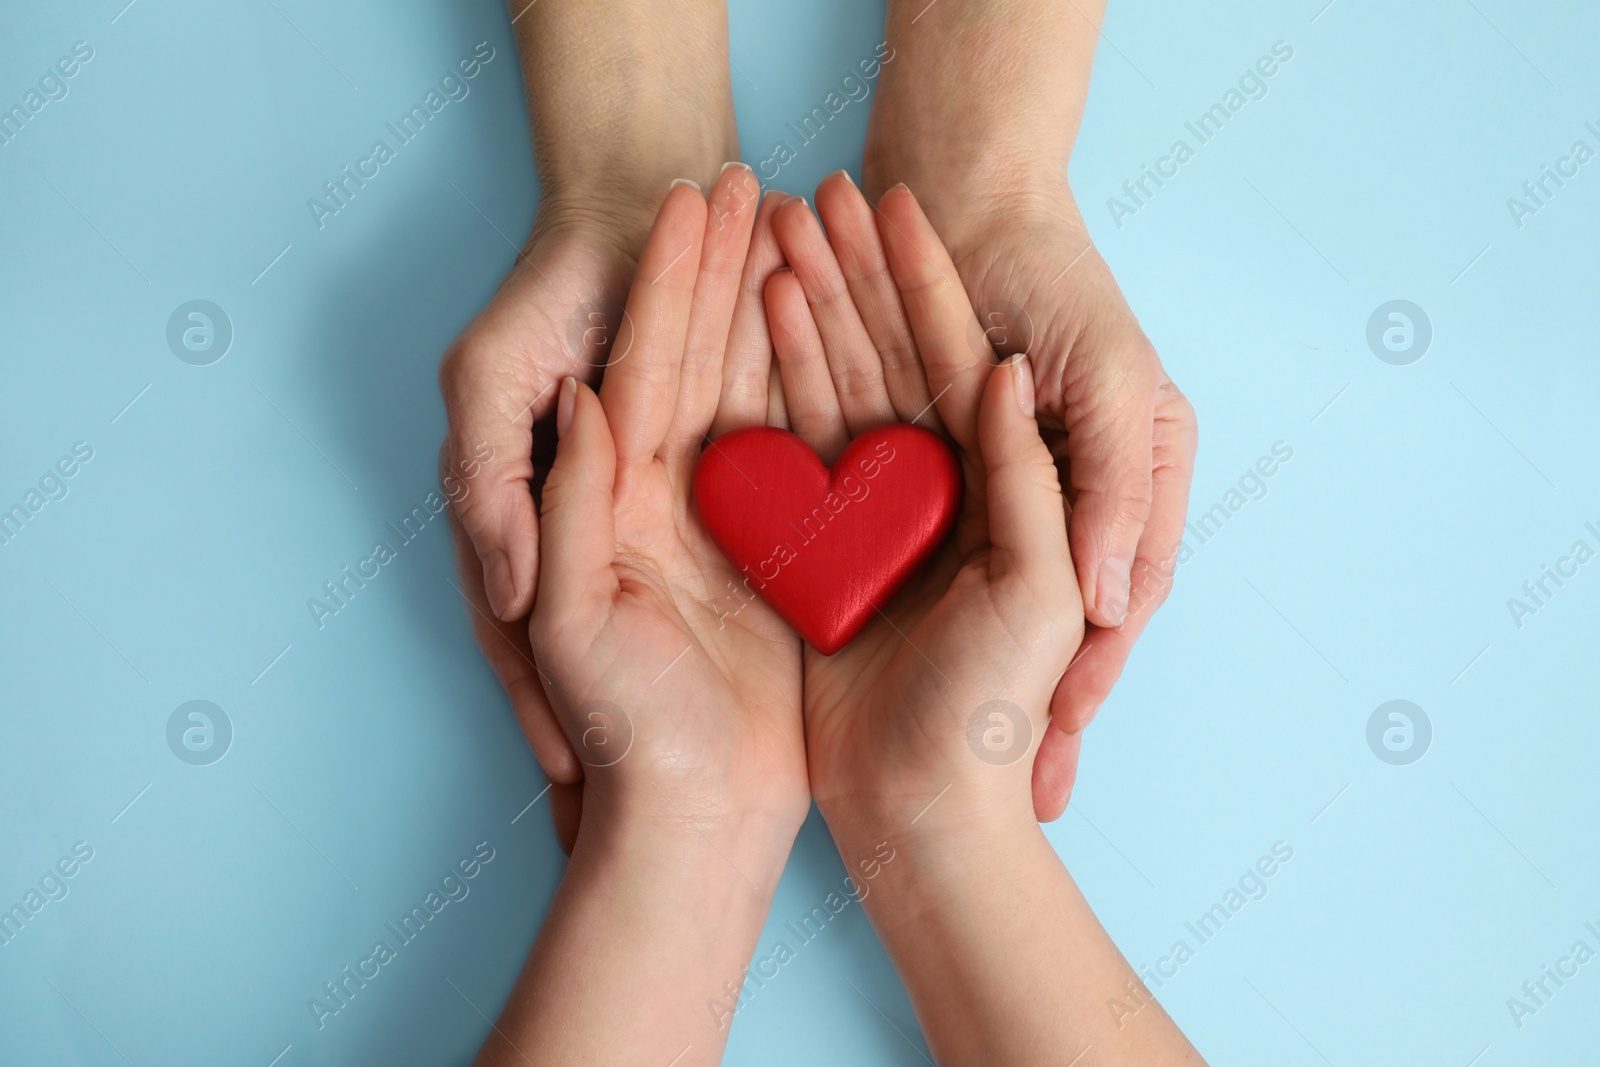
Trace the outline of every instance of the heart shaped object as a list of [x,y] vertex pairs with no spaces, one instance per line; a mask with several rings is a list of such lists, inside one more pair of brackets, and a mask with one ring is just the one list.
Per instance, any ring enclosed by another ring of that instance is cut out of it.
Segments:
[[951,448],[936,433],[908,424],[891,424],[871,429],[851,441],[830,470],[799,436],[770,426],[736,430],[716,440],[701,454],[693,475],[693,496],[700,515],[715,542],[744,577],[725,599],[728,613],[758,594],[818,651],[829,656],[848,643],[935,552],[955,521],[962,496],[962,475]]

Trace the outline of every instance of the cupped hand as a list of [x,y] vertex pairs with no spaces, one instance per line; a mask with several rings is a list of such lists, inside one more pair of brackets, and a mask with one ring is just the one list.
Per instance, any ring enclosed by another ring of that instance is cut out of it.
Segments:
[[1025,357],[1001,362],[985,343],[950,258],[914,199],[902,186],[882,197],[875,228],[872,210],[849,185],[832,187],[829,242],[802,201],[789,201],[775,212],[774,229],[794,272],[779,271],[767,285],[767,306],[791,425],[828,460],[847,439],[878,423],[897,420],[929,425],[933,413],[957,449],[966,485],[956,529],[938,553],[849,645],[831,657],[805,651],[804,707],[812,791],[828,821],[915,815],[950,792],[946,804],[987,817],[1002,809],[1031,821],[1030,767],[1044,733],[1051,694],[1082,638],[1083,623],[1056,466],[1035,422],[1034,380]]
[[495,295],[448,349],[438,375],[450,427],[439,458],[441,485],[448,500],[459,582],[476,638],[509,696],[514,713],[553,788],[552,801],[559,828],[573,829],[569,790],[581,777],[581,767],[551,713],[529,645],[526,622],[538,576],[539,530],[532,490],[538,475],[549,469],[554,443],[553,419],[558,384],[568,374],[596,382],[606,359],[634,271],[638,242],[627,235],[633,224],[551,200],[542,203],[533,234]]
[[[1063,677],[1052,701],[1052,726],[1036,763],[1035,793],[1041,819],[1053,819],[1063,812],[1075,777],[1077,736],[1098,711],[1127,662],[1133,644],[1170,591],[1182,536],[1197,438],[1194,410],[1166,373],[1104,260],[1094,247],[1064,177],[990,181],[981,192],[957,187],[934,170],[909,176],[978,313],[981,330],[1000,356],[1025,351],[1033,367],[1039,423],[1060,470],[1071,512],[1069,533],[1079,587],[1091,628],[1078,657]],[[818,205],[831,231],[830,196],[819,188]],[[875,168],[868,162],[869,191],[881,170],[906,178],[902,168]]]
[[[763,604],[742,593],[737,573],[715,548],[689,501],[692,467],[715,422],[725,429],[766,421],[765,327],[751,301],[778,260],[757,184],[749,168],[726,169],[707,199],[682,184],[669,193],[646,245],[599,394],[571,376],[558,386],[556,456],[543,490],[540,586],[530,625],[533,655],[558,722],[583,768],[583,820],[639,817],[693,827],[709,837],[759,827],[783,856],[809,805],[800,715],[799,639]],[[775,824],[789,835],[765,833]]]

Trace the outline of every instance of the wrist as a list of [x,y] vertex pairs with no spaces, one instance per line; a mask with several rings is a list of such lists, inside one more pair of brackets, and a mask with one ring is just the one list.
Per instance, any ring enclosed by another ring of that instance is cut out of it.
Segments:
[[[1014,224],[1030,229],[1049,222],[1081,222],[1067,179],[1068,154],[1042,151],[1026,136],[988,131],[963,143],[944,144],[942,133],[929,140],[903,133],[892,117],[881,124],[893,132],[869,138],[862,165],[863,187],[873,200],[895,184],[903,183],[911,190],[958,263],[967,246],[998,227]],[[874,115],[874,134],[880,128]]]
[[872,111],[863,163],[863,188],[872,199],[897,182],[905,182],[924,204],[943,237],[945,219],[1047,204],[1060,197],[1081,120],[1096,37],[1095,26],[1082,11],[1065,13],[1054,0],[981,0],[930,13],[920,0],[891,0],[887,22],[891,61],[885,61]]
[[977,119],[952,125],[906,119],[906,115],[934,107],[926,98],[904,104],[884,95],[875,106],[863,155],[863,187],[874,200],[893,185],[904,182],[922,202],[958,204],[1026,206],[1058,195],[1065,185],[1071,145],[1051,147],[1050,141],[1062,139],[1060,133],[1005,127]]
[[713,1064],[719,1059],[733,1010],[728,995],[752,957],[780,875],[788,842],[779,847],[750,820],[742,827],[718,820],[665,817],[656,809],[616,793],[604,779],[593,775],[585,784],[580,832],[518,988],[496,1030],[507,1046],[483,1063],[522,1063],[526,1058],[509,1035],[536,1035],[550,1062]]
[[574,859],[580,848],[599,856],[625,859],[687,884],[700,877],[732,878],[768,894],[775,888],[809,807],[809,798],[759,797],[748,791],[725,789],[709,793],[643,781],[602,781],[591,778],[585,786],[584,807]]
[[942,916],[956,917],[992,897],[997,879],[1005,880],[1022,859],[1040,856],[1040,847],[1054,855],[1028,805],[1029,794],[1023,790],[1023,803],[962,803],[954,788],[925,810],[894,805],[892,810],[870,813],[860,810],[824,813],[846,868],[876,900],[864,899],[879,934],[887,938],[900,930],[936,928],[943,921]]
[[[539,164],[540,194],[533,236],[561,230],[579,230],[605,239],[636,260],[672,181],[685,177],[708,191],[727,161],[739,159],[737,143],[702,131],[706,142],[687,152],[680,141],[670,153],[656,148],[618,149],[616,156],[567,165]],[[649,165],[641,165],[637,155],[650,156]]]
[[708,189],[725,161],[738,158],[739,149],[728,61],[726,8],[714,0],[685,0],[672,4],[637,4],[622,0],[590,0],[582,4],[528,4],[514,24],[523,68],[542,213],[597,220],[622,237],[635,257],[672,179],[688,177]]

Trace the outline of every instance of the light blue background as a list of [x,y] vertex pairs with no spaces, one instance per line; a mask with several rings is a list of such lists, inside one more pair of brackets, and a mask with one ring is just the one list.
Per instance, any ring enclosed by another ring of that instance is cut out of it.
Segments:
[[[0,105],[12,105],[78,40],[96,56],[0,155],[0,507],[10,507],[78,440],[95,456],[0,554],[0,907],[16,902],[79,839],[96,856],[0,955],[0,1063],[93,1065],[467,1063],[509,988],[562,868],[541,799],[544,782],[470,637],[438,521],[319,632],[305,603],[428,494],[444,421],[433,378],[439,352],[491,294],[531,221],[537,195],[507,14],[494,0],[323,5],[304,0],[98,0],[8,7],[0,19]],[[1596,338],[1600,160],[1518,228],[1505,201],[1600,123],[1599,18],[1590,4],[1471,2],[1112,3],[1071,178],[1096,239],[1203,428],[1190,514],[1198,518],[1279,440],[1294,456],[1191,560],[1088,737],[1073,809],[1047,831],[1130,961],[1148,968],[1278,840],[1294,858],[1158,993],[1213,1064],[1558,1064],[1593,1058],[1600,962],[1591,962],[1519,1030],[1505,1003],[1600,921],[1595,719],[1600,562],[1591,562],[1519,630],[1505,603],[1599,521]],[[845,912],[737,1018],[730,1064],[921,1064],[921,1046],[906,998],[858,909]],[[732,10],[734,78],[746,158],[754,161],[882,38],[882,7],[840,0],[776,6],[745,1]],[[470,89],[319,232],[304,203],[481,40],[497,53]],[[496,850],[470,890],[319,1032],[305,1003],[481,840]],[[1278,40],[1295,55],[1212,142],[1120,229],[1105,205]],[[817,820],[803,831],[761,945],[822,900],[844,873]],[[197,368],[173,358],[163,334],[173,308],[198,297],[225,307],[237,333],[226,359]],[[229,755],[207,768],[179,763],[164,741],[171,710],[196,697],[221,704],[236,730]],[[1391,367],[1367,349],[1367,317],[1394,297],[1423,306],[1435,337],[1420,363]],[[1421,762],[1390,767],[1367,749],[1367,717],[1395,697],[1424,707],[1435,734]],[[801,193],[836,166],[858,166],[868,107],[854,103],[778,182]]]

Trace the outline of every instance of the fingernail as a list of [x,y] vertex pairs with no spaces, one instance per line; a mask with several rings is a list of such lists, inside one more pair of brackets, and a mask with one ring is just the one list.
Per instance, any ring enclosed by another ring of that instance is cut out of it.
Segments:
[[558,398],[556,417],[556,424],[558,439],[564,436],[569,428],[573,417],[575,406],[577,382],[575,377],[568,376],[563,381]]
[[675,188],[681,185],[686,185],[692,187],[698,192],[702,191],[701,186],[696,182],[687,178],[677,178],[672,181],[669,188]]
[[751,169],[748,164],[736,160],[726,162],[722,167],[718,175],[725,174],[730,168],[741,168],[747,171]]
[[1112,626],[1121,626],[1126,618],[1131,587],[1131,556],[1112,556],[1105,560],[1099,572],[1097,588],[1097,603],[1100,614],[1111,621]]
[[1025,353],[1016,353],[1012,359],[1012,371],[1016,401],[1021,412],[1025,417],[1032,418],[1035,414],[1035,389],[1031,364]]
[[492,550],[484,559],[485,591],[492,611],[496,617],[500,617],[514,598],[515,592],[513,587],[508,559],[504,553],[498,550]]
[[848,183],[853,187],[857,186],[847,169],[841,168],[833,173],[843,176]]

